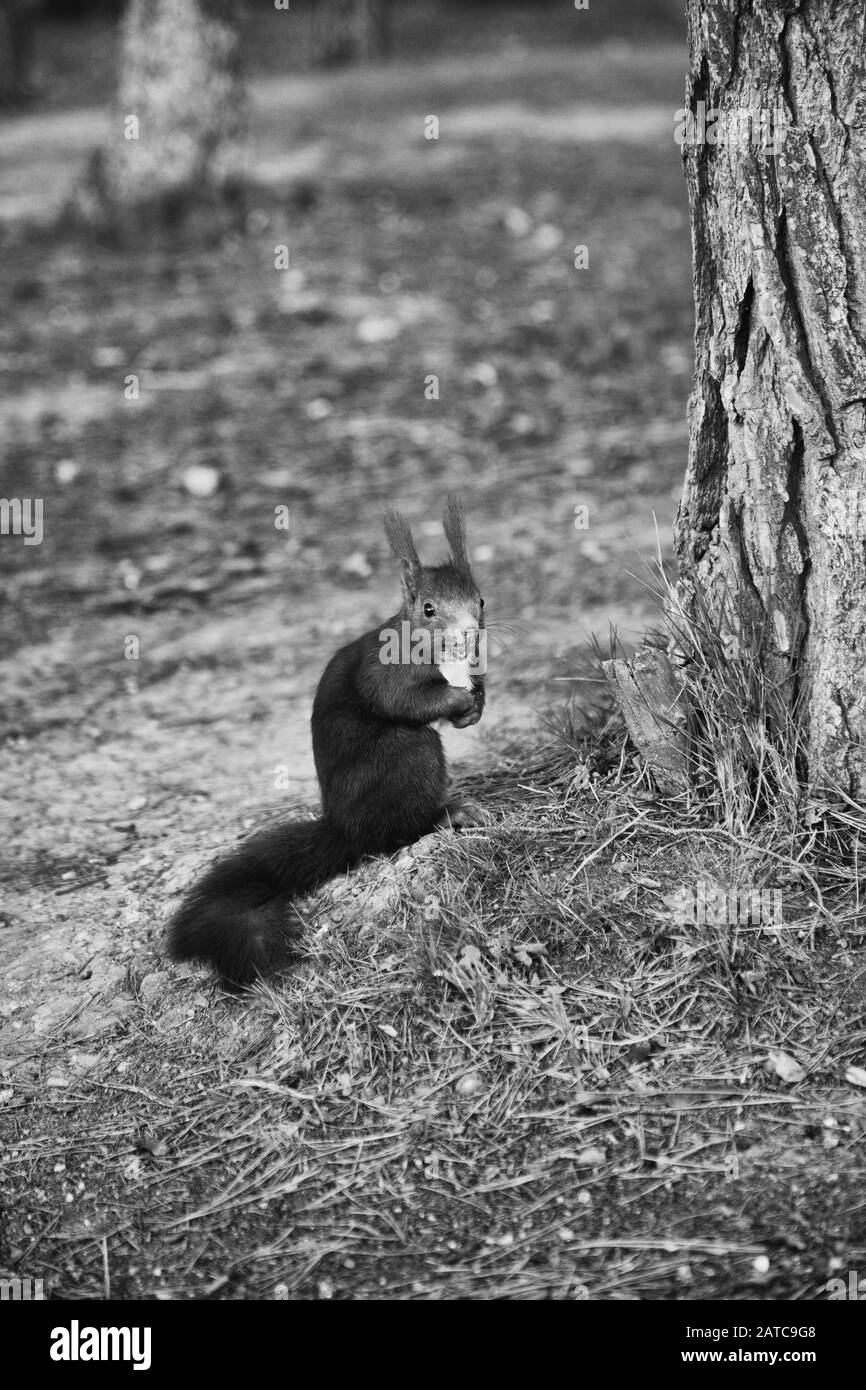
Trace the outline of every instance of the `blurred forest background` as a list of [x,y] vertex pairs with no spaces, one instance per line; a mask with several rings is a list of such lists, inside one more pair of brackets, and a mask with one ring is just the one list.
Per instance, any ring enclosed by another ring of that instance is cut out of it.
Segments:
[[[681,0],[594,0],[581,10],[569,0],[411,0],[369,0],[359,7],[371,10],[371,50],[359,52],[326,36],[346,34],[334,17],[357,7],[352,0],[240,0],[229,8],[239,14],[248,73],[273,75],[348,62],[361,57],[391,57],[400,62],[449,56],[491,55],[504,46],[581,48],[588,44],[619,42],[639,47],[648,42],[684,43],[684,7]],[[116,28],[128,0],[1,0],[0,11],[5,59],[2,70],[2,100],[36,97],[39,107],[56,109],[106,100],[113,92]]]
[[[239,23],[246,128],[231,211],[166,227],[110,227],[88,218],[94,152],[118,142],[118,4],[7,2],[0,10],[27,24],[17,92],[7,75],[0,158],[2,429],[0,496],[44,499],[44,539],[36,546],[9,535],[0,543],[0,638],[9,656],[2,725],[12,785],[25,758],[33,806],[8,806],[21,835],[15,862],[52,879],[125,843],[128,804],[139,807],[136,833],[157,850],[173,828],[198,849],[237,834],[239,816],[274,808],[274,758],[291,766],[288,801],[315,799],[307,717],[318,674],[334,647],[392,613],[398,589],[378,519],[389,502],[406,511],[432,559],[442,546],[437,516],[448,489],[464,492],[474,559],[491,615],[514,629],[491,670],[489,715],[477,736],[538,723],[538,711],[591,688],[574,681],[589,637],[615,623],[626,638],[638,637],[655,610],[645,568],[659,541],[666,554],[686,456],[685,406],[692,370],[691,262],[686,200],[674,129],[687,59],[679,3],[621,0],[592,4],[417,1],[392,6],[386,57],[323,52],[315,5],[248,3]],[[279,507],[289,508],[290,530],[274,527]]]

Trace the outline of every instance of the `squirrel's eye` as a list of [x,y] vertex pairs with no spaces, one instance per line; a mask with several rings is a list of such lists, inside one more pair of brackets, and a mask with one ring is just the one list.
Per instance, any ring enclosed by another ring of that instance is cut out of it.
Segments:
[[485,605],[483,597],[479,597],[479,606],[483,609]]
[[436,611],[435,607],[431,602],[426,602],[423,607],[424,616],[430,618],[434,616]]

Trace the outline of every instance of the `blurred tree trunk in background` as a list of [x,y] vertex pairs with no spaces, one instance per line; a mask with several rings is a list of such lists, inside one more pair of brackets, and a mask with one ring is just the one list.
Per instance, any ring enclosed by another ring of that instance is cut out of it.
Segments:
[[32,72],[34,49],[34,18],[42,0],[0,0],[0,106],[26,100],[33,95]]
[[197,202],[218,202],[237,182],[239,170],[238,142],[242,131],[243,94],[238,57],[237,15],[243,7],[228,0],[131,0],[121,25],[119,79],[111,138],[100,154],[95,173],[99,199],[121,222],[146,209],[172,221]]
[[[687,0],[690,52],[683,150],[692,219],[696,312],[696,379],[690,406],[691,451],[676,531],[682,595],[688,607],[696,584],[709,600],[710,612],[735,649],[751,648],[767,676],[797,712],[808,750],[809,781],[813,788],[838,784],[860,801],[866,800],[866,68],[866,6],[834,0]],[[708,124],[716,109],[721,117],[711,136]]]
[[312,27],[312,62],[314,66],[338,66],[356,61],[387,57],[390,50],[390,0],[314,0]]

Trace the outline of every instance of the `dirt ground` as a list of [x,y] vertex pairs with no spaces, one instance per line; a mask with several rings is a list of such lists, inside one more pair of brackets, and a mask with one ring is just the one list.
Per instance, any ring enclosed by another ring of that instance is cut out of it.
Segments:
[[[654,606],[644,569],[659,541],[666,552],[684,456],[690,320],[688,231],[675,144],[660,140],[671,115],[660,93],[677,88],[682,59],[677,48],[644,54],[637,91],[635,57],[618,49],[598,55],[530,53],[438,65],[412,68],[255,82],[249,154],[255,191],[244,231],[211,245],[122,250],[56,234],[52,220],[105,118],[93,109],[7,121],[2,159],[4,278],[13,310],[1,330],[5,374],[3,495],[44,497],[44,542],[3,538],[4,782],[11,835],[5,847],[6,933],[14,987],[6,998],[8,1046],[16,1043],[33,1010],[49,1031],[88,995],[81,958],[108,958],[111,977],[158,943],[168,887],[262,815],[316,799],[307,723],[316,679],[333,648],[393,612],[397,589],[377,518],[390,502],[409,513],[427,553],[442,550],[438,518],[447,489],[461,489],[491,619],[514,627],[493,665],[489,714],[480,730],[450,736],[455,761],[483,767],[486,741],[512,725],[537,729],[539,712],[574,692],[575,655],[612,622],[627,639],[639,635]],[[426,108],[441,110],[441,139],[424,141]],[[573,268],[576,242],[589,245],[590,269]],[[290,269],[274,270],[274,246],[290,246]],[[274,529],[274,507],[289,507],[290,531]],[[289,791],[275,791],[276,765],[290,768]],[[123,398],[129,373],[140,378],[139,400]],[[439,377],[439,400],[424,399],[428,374]]]

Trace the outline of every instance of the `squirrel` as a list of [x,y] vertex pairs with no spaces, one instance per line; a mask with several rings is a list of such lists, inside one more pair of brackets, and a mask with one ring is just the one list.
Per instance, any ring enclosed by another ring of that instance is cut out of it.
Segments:
[[443,720],[461,729],[479,722],[485,705],[484,602],[471,572],[461,503],[452,495],[446,502],[442,525],[451,555],[447,563],[422,566],[407,521],[395,510],[386,511],[383,522],[390,548],[401,567],[402,606],[396,616],[338,650],[326,666],[315,695],[311,721],[314,758],[323,807],[319,818],[276,825],[254,833],[225,858],[217,861],[189,891],[169,925],[168,952],[176,960],[199,959],[211,964],[229,990],[240,990],[279,968],[290,957],[292,940],[301,934],[300,922],[292,920],[292,901],[358,864],[364,856],[391,853],[438,828],[473,823],[475,809],[449,800],[449,780],[441,738],[433,724]]

